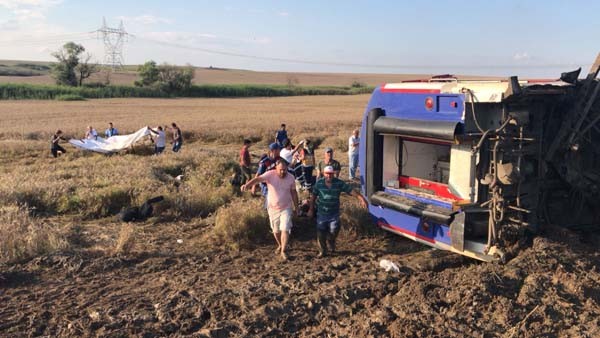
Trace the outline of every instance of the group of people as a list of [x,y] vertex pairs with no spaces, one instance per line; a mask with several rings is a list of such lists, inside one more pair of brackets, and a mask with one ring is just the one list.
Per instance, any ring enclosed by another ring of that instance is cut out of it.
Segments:
[[[314,151],[309,140],[302,140],[294,147],[287,135],[286,125],[282,124],[281,129],[277,131],[274,142],[269,145],[269,153],[260,160],[255,178],[251,178],[250,158],[249,149],[251,140],[244,140],[244,144],[240,152],[240,167],[245,180],[241,186],[242,191],[253,190],[259,183],[265,200],[265,206],[268,212],[272,232],[277,244],[277,253],[283,260],[287,260],[287,246],[292,227],[292,215],[301,213],[296,181],[310,193],[307,217],[312,218],[316,215],[317,241],[319,250],[318,257],[322,257],[336,250],[336,239],[341,227],[340,220],[340,194],[346,193],[357,198],[362,207],[367,208],[367,202],[361,194],[353,190],[352,186],[339,178],[341,167],[340,163],[333,158],[333,150],[330,146],[324,149],[324,159],[318,163],[316,174],[313,178],[312,172],[315,166]],[[348,142],[348,152],[350,167],[349,180],[356,180],[356,170],[358,166],[358,149],[360,142],[358,130],[354,130]]]
[[[172,151],[177,152],[182,148],[183,138],[181,130],[174,121],[169,128],[168,126],[163,127],[158,125],[155,129],[148,127],[151,133],[150,137],[155,146],[155,151],[153,152],[157,155],[162,153],[166,147],[166,130],[170,129],[172,133],[172,145],[173,143]],[[58,129],[51,138],[51,153],[55,158],[64,153],[67,151],[60,145],[60,141],[68,141],[64,138],[62,130]],[[84,136],[82,140],[98,140],[98,132],[91,125],[86,128]],[[105,137],[108,138],[119,135],[117,128],[115,128],[112,122],[108,122],[108,127],[104,133]]]
[[183,137],[180,129],[175,122],[171,123],[171,129],[167,125],[163,130],[163,126],[157,126],[155,129],[148,127],[151,134],[151,139],[155,146],[155,150],[154,154],[158,155],[162,153],[166,147],[166,134],[165,130],[170,129],[172,132],[172,151],[177,153],[181,149],[183,141]]

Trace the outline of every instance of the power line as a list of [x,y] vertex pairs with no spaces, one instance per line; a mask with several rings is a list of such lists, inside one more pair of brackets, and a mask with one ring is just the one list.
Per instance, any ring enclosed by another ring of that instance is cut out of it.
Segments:
[[113,69],[122,68],[124,63],[123,48],[124,44],[131,35],[125,31],[123,21],[120,22],[119,28],[112,28],[107,26],[105,18],[103,18],[103,24],[101,28],[96,31],[101,36],[104,43],[105,51],[105,65],[111,66]]
[[196,51],[213,54],[252,59],[288,63],[336,66],[388,69],[438,69],[442,68],[446,69],[450,68],[459,69],[482,69],[486,68],[497,69],[533,69],[574,68],[581,66],[578,64],[543,64],[533,65],[529,64],[513,65],[451,65],[447,64],[429,65],[405,64],[371,64],[338,62],[301,59],[286,58],[263,56],[199,47],[186,45],[170,42],[161,41],[142,37],[137,37],[137,39],[164,46],[168,46],[183,49]]

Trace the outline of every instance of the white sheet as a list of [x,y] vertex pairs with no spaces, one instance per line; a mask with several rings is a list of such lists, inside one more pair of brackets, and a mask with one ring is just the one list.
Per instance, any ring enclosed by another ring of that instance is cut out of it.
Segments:
[[144,127],[134,133],[126,135],[118,135],[107,138],[103,138],[99,137],[95,140],[91,139],[70,139],[69,143],[81,149],[104,153],[109,153],[118,152],[128,148],[146,136],[150,134],[150,131],[148,127]]

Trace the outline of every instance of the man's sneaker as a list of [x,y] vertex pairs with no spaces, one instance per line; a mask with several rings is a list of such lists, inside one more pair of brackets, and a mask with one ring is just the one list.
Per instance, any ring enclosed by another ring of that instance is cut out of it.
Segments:
[[317,258],[322,258],[326,256],[327,254],[324,252],[320,251],[317,256]]

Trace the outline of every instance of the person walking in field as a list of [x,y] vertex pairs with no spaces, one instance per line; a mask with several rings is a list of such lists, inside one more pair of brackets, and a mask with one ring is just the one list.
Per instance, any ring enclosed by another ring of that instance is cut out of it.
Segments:
[[308,218],[313,218],[316,209],[317,242],[319,250],[318,257],[322,257],[327,256],[329,244],[329,249],[333,254],[336,249],[336,239],[339,233],[341,227],[340,220],[340,196],[342,192],[349,194],[356,197],[363,208],[367,208],[367,201],[361,194],[354,191],[350,185],[337,178],[335,169],[331,166],[325,166],[322,172],[324,177],[317,180],[313,188],[309,204]]
[[164,150],[166,146],[166,135],[162,127],[161,126],[157,126],[156,130],[153,129],[148,127],[150,132],[154,135],[151,135],[153,141],[155,145],[155,150],[154,154],[157,155],[161,154]]
[[286,251],[292,226],[292,216],[297,211],[298,201],[298,197],[293,176],[288,171],[288,166],[285,160],[278,158],[275,163],[275,170],[270,170],[259,176],[254,178],[245,184],[241,186],[241,190],[245,191],[253,186],[257,183],[265,183],[268,188],[268,211],[271,228],[277,244],[276,251],[284,261],[288,259]]
[[59,145],[60,140],[67,141],[62,135],[62,132],[59,128],[52,137],[51,140],[51,152],[54,158],[58,157],[61,154],[67,153],[65,149]]
[[114,127],[112,122],[109,122],[109,127],[105,130],[105,134],[106,138],[109,138],[113,136],[118,135],[118,130],[115,128]]
[[183,138],[182,139],[182,134],[180,129],[174,121],[171,125],[172,134],[173,140],[173,146],[172,150],[173,152],[177,152],[181,149]]
[[352,134],[349,138],[348,143],[348,147],[349,169],[349,180],[353,180],[357,179],[356,174],[356,169],[358,168],[359,152],[360,137],[359,136],[359,130],[355,129]]
[[309,139],[305,139],[303,143],[303,147],[299,150],[298,155],[297,161],[301,163],[299,166],[300,171],[298,174],[298,167],[295,168],[297,179],[301,185],[303,189],[308,190],[312,188],[313,181],[313,172],[315,164],[314,149],[312,144]]
[[84,139],[93,140],[97,140],[98,136],[97,132],[92,126],[88,126],[85,133]]
[[281,147],[279,148],[283,148],[284,145],[283,144],[284,140],[288,139],[288,137],[286,129],[286,124],[281,124],[280,128],[276,133],[274,142],[275,142]]
[[251,162],[249,148],[252,143],[250,139],[244,139],[243,146],[240,151],[239,156],[239,162],[241,174],[241,184],[244,184],[250,180],[252,175],[251,168]]
[[324,156],[324,160],[320,161],[317,167],[317,179],[325,177],[324,176],[324,169],[326,166],[330,166],[334,169],[335,173],[335,177],[338,178],[341,169],[341,165],[340,164],[337,160],[333,159],[333,149],[329,147],[325,148]]

